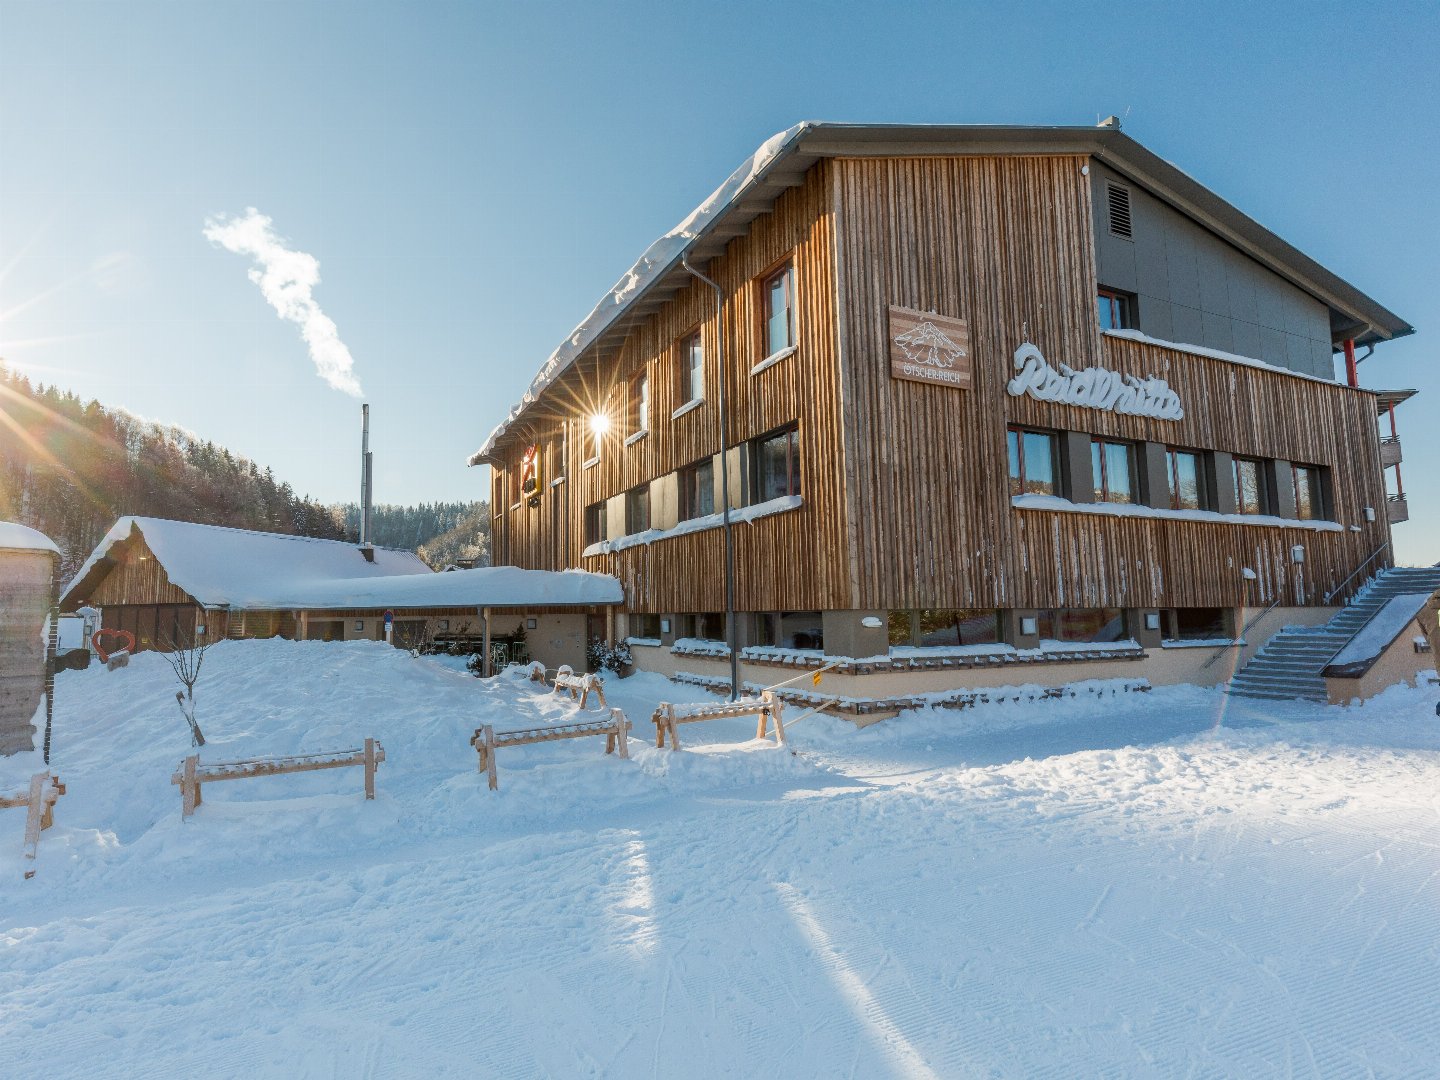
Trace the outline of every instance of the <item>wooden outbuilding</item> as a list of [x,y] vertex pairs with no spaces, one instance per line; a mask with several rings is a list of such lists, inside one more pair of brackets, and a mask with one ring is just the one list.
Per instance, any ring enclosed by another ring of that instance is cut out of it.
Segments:
[[0,756],[34,750],[35,716],[50,685],[47,664],[51,646],[47,630],[54,604],[56,569],[61,554],[55,544],[38,531],[16,523],[0,522]]

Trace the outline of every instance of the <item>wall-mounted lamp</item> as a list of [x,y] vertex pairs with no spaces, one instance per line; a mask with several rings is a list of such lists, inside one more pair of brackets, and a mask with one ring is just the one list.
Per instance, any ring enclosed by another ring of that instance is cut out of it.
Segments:
[[1364,517],[1367,522],[1374,522],[1376,519],[1376,512],[1374,508],[1368,506],[1363,509]]
[[861,619],[861,626],[868,629],[880,629],[884,624],[880,618],[872,615],[873,616],[866,616]]
[[1257,573],[1252,569],[1247,567],[1241,568],[1241,574],[1242,578],[1248,581],[1252,581],[1257,580]]
[[1303,545],[1296,545],[1291,548],[1290,554],[1292,563],[1297,564],[1304,564],[1306,553]]

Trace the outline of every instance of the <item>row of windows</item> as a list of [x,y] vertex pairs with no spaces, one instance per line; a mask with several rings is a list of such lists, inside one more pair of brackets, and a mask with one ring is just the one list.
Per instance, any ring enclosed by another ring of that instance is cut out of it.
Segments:
[[[793,347],[797,341],[795,279],[794,264],[787,263],[760,281],[760,294],[762,313],[762,345],[770,357]],[[674,353],[677,375],[678,398],[682,406],[703,400],[705,392],[704,351],[701,333],[698,329],[677,341]],[[627,400],[627,436],[649,431],[651,418],[651,390],[648,372],[641,371],[630,383]],[[590,460],[599,458],[600,433],[592,433]]]
[[[798,426],[791,426],[749,441],[742,448],[749,478],[747,505],[801,494]],[[706,457],[678,471],[678,519],[684,521],[717,513],[715,486],[715,457]],[[651,528],[651,485],[647,481],[625,492],[624,534],[642,533]],[[585,546],[609,539],[607,502],[602,500],[588,505],[585,510]]]
[[[1011,495],[1036,494],[1074,498],[1078,493],[1067,489],[1061,469],[1059,433],[1013,426],[1007,432]],[[1165,465],[1168,491],[1150,493],[1149,505],[1181,510],[1216,510],[1215,455],[1208,451],[1167,446]],[[1130,504],[1139,503],[1139,444],[1097,437],[1090,438],[1091,501]],[[1230,460],[1230,476],[1223,478],[1234,487],[1237,514],[1257,515],[1279,513],[1279,497],[1266,460],[1235,456]],[[1314,521],[1326,517],[1325,494],[1326,479],[1324,467],[1295,463],[1279,463],[1288,468],[1295,495],[1295,518]]]

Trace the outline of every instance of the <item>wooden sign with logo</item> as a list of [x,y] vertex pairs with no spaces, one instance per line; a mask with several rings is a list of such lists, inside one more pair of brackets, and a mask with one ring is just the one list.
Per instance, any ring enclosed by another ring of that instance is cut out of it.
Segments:
[[970,338],[968,325],[964,320],[891,305],[889,309],[889,353],[892,378],[967,389],[971,386]]

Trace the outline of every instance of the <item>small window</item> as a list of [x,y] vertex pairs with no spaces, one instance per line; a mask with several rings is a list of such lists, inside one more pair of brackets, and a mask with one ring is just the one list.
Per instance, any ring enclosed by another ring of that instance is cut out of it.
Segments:
[[768,357],[796,345],[795,320],[794,273],[793,265],[787,265],[764,281],[763,287],[766,353]]
[[1201,640],[1219,640],[1227,637],[1225,622],[1225,610],[1220,608],[1181,608],[1164,611],[1164,640],[1186,641]]
[[1101,328],[1111,330],[1130,329],[1134,327],[1133,316],[1133,302],[1131,297],[1125,294],[1101,287],[1097,294],[1097,313]]
[[625,493],[626,534],[642,533],[650,528],[650,487],[648,483],[639,485]]
[[1045,610],[1038,613],[1038,634],[1041,639],[1068,642],[1095,643],[1107,643],[1125,639],[1128,635],[1123,611],[1119,609],[1087,609]]
[[1091,442],[1092,467],[1094,498],[1095,502],[1134,503],[1135,454],[1133,446],[1127,443],[1096,439]]
[[823,650],[823,634],[821,614],[817,610],[808,612],[779,612],[778,623],[777,644],[783,648]]
[[697,331],[681,341],[680,348],[680,399],[682,404],[703,399],[704,395],[704,357],[701,333]]
[[1269,502],[1265,488],[1262,462],[1256,459],[1234,457],[1233,463],[1237,510],[1239,514],[1260,515],[1269,513]]
[[705,641],[724,642],[728,639],[725,628],[725,616],[723,612],[695,613],[691,618],[691,623],[693,628],[691,636]]
[[639,613],[629,615],[630,636],[639,638],[656,639],[661,638],[660,618],[659,614]]
[[1296,464],[1292,466],[1295,490],[1297,518],[1304,520],[1319,520],[1326,517],[1322,471],[1319,467]]
[[1030,494],[1059,495],[1057,480],[1058,472],[1058,441],[1053,433],[1012,428],[1007,433],[1009,460],[1010,491],[1012,495]]
[[629,408],[630,434],[648,431],[650,410],[649,386],[648,374],[642,373],[631,382]]
[[1177,509],[1206,510],[1211,509],[1205,488],[1202,457],[1199,452],[1167,447],[1167,470],[1170,494],[1170,508]]
[[715,512],[714,458],[705,458],[679,472],[680,520],[687,520],[707,516]]
[[1131,194],[1128,188],[1118,184],[1107,182],[1108,226],[1112,235],[1129,240],[1133,238],[1131,203]]
[[760,503],[787,496],[801,495],[801,475],[798,454],[798,428],[792,427],[775,434],[754,440],[751,445],[752,451],[753,503]]
[[585,510],[584,518],[585,542],[587,546],[606,540],[608,531],[608,517],[606,503],[602,501],[588,505]]
[[925,647],[994,644],[1000,641],[998,612],[993,609],[957,609],[927,610],[917,612],[917,644]]

